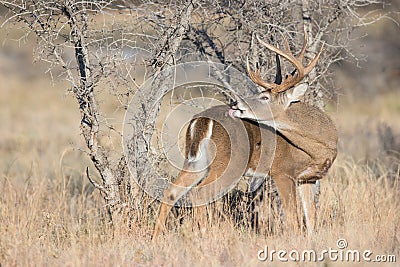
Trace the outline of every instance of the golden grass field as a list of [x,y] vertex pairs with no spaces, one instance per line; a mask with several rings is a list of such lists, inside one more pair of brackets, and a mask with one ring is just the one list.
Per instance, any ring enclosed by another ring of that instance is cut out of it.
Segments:
[[[142,226],[122,224],[112,228],[104,218],[104,201],[99,192],[95,190],[85,177],[85,166],[91,166],[90,160],[77,148],[85,148],[79,129],[79,113],[73,97],[65,94],[68,83],[56,81],[53,87],[49,78],[43,73],[45,69],[32,70],[30,50],[22,47],[9,50],[3,47],[0,60],[0,117],[1,121],[0,144],[0,266],[274,266],[284,264],[278,260],[261,262],[257,257],[258,251],[266,247],[276,250],[337,249],[336,240],[344,238],[348,243],[348,250],[371,250],[374,255],[395,255],[398,263],[370,263],[370,266],[396,266],[400,264],[400,183],[399,160],[400,110],[400,93],[397,76],[388,90],[368,96],[359,97],[360,93],[344,90],[335,105],[331,104],[328,109],[338,126],[340,132],[339,155],[328,175],[322,182],[318,225],[314,237],[308,238],[300,233],[285,233],[268,236],[257,234],[246,228],[235,229],[227,220],[211,225],[204,233],[196,229],[190,220],[167,234],[156,245],[150,242],[155,215],[144,215]],[[366,264],[328,261],[321,263],[290,263],[299,266],[335,266],[362,265]],[[381,150],[389,144],[393,146],[393,151]],[[384,127],[393,135],[378,131]],[[11,52],[21,59],[7,57]],[[142,207],[141,212],[146,213],[147,207]]]

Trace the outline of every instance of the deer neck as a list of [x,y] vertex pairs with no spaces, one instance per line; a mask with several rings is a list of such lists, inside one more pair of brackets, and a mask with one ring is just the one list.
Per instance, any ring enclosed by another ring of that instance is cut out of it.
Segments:
[[[324,134],[320,134],[317,128],[318,126],[309,123],[305,124],[301,122],[297,122],[298,118],[293,118],[286,113],[288,112],[278,112],[274,114],[274,120],[270,126],[274,128],[291,143],[296,147],[303,151],[307,154],[313,159],[321,157],[321,155],[326,153],[327,150],[336,150],[336,139],[328,137]],[[308,114],[303,115],[307,116]]]

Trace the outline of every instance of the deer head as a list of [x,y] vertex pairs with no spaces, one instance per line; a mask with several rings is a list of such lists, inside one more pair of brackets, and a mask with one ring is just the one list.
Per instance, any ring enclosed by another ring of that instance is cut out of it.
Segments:
[[[263,41],[256,35],[258,41],[269,50],[276,53],[276,64],[277,70],[276,78],[274,83],[270,83],[262,79],[259,73],[259,68],[252,72],[248,59],[247,62],[247,71],[252,81],[265,89],[254,96],[245,100],[239,99],[232,104],[228,115],[234,118],[246,118],[256,120],[261,123],[271,126],[279,128],[279,125],[273,123],[273,120],[279,121],[279,117],[284,115],[286,110],[290,107],[291,104],[299,101],[305,93],[308,87],[308,83],[300,83],[313,69],[316,65],[322,51],[323,46],[314,58],[305,67],[303,64],[304,55],[308,42],[306,31],[304,31],[304,43],[298,58],[291,53],[287,39],[283,36],[285,47],[285,51],[279,49]],[[295,69],[291,74],[290,72],[282,82],[280,62],[279,56],[281,56],[294,65]],[[266,107],[269,106],[271,112],[263,112],[256,110],[262,107]],[[286,125],[281,123],[281,127],[289,127]]]

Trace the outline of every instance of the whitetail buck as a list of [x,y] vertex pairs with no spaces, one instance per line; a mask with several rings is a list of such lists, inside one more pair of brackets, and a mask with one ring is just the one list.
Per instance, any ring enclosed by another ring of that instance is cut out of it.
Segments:
[[[277,54],[277,77],[275,83],[268,83],[259,76],[259,71],[252,72],[247,61],[247,70],[251,79],[265,90],[251,98],[243,100],[239,99],[229,108],[223,105],[210,108],[197,115],[190,121],[186,135],[186,158],[184,168],[174,182],[165,192],[153,235],[153,241],[164,230],[166,219],[173,205],[191,190],[196,189],[199,193],[204,186],[215,182],[223,175],[225,180],[230,180],[225,174],[228,165],[232,166],[230,172],[232,180],[241,175],[248,175],[265,179],[270,176],[275,183],[282,202],[285,224],[291,227],[298,227],[296,190],[298,190],[302,201],[304,220],[310,234],[315,223],[316,211],[315,195],[316,181],[324,177],[337,155],[337,131],[332,121],[322,110],[299,101],[307,89],[307,83],[299,84],[302,80],[315,66],[322,50],[304,67],[302,63],[308,40],[305,32],[304,44],[297,59],[291,52],[287,41],[284,37],[286,52],[268,44],[257,38],[265,47]],[[279,56],[283,57],[295,66],[295,71],[288,75],[282,83]],[[249,153],[241,153],[241,147],[249,147]],[[196,196],[207,200],[207,194],[201,193]],[[271,146],[275,142],[275,150],[271,152]]]

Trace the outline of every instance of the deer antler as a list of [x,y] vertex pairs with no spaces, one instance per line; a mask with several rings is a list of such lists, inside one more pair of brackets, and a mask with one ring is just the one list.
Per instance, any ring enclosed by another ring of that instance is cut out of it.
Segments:
[[[308,41],[308,37],[305,28],[304,30],[304,44],[297,59],[290,51],[289,43],[285,37],[286,36],[282,36],[285,44],[286,51],[283,51],[278,48],[266,43],[260,39],[258,35],[256,35],[257,40],[268,49],[283,57],[293,64],[297,72],[297,76],[293,72],[287,76],[285,80],[281,84],[275,83],[269,83],[265,81],[260,77],[258,68],[254,73],[250,68],[249,63],[247,59],[247,70],[251,79],[257,84],[276,94],[284,91],[299,83],[306,75],[310,73],[315,66],[322,52],[324,44],[321,46],[320,50],[307,66],[303,66],[302,62]],[[280,68],[278,60],[280,56],[277,56],[277,68]]]

